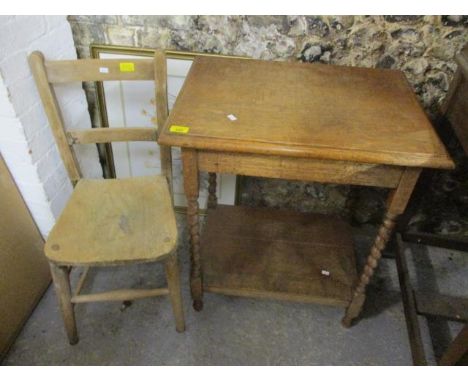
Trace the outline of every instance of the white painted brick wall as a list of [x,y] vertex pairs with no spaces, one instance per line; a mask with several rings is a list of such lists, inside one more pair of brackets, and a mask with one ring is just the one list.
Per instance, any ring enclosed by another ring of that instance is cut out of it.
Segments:
[[[65,16],[0,16],[0,151],[22,194],[42,234],[47,235],[72,192],[72,187],[60,157],[39,98],[26,57],[34,50],[41,50],[47,59],[77,59],[70,27]],[[62,108],[66,128],[90,128],[91,124],[84,92],[79,83],[56,86],[56,92],[58,101]],[[77,156],[84,176],[96,178],[103,176],[101,170],[95,145],[77,146]]]

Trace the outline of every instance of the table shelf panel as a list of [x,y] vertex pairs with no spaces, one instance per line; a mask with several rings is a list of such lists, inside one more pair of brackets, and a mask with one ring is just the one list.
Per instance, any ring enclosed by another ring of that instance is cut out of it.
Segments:
[[216,209],[209,210],[201,241],[201,253],[204,272],[203,281],[205,291],[239,296],[280,299],[304,302],[313,302],[333,305],[348,306],[357,277],[352,238],[349,226],[339,217],[316,214],[304,214],[295,212],[269,209],[219,205]]

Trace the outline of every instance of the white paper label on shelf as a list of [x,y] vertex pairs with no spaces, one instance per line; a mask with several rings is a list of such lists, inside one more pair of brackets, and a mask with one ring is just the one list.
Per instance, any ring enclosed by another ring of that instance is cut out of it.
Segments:
[[105,74],[109,73],[109,68],[107,67],[100,67],[99,70],[100,73],[105,73]]

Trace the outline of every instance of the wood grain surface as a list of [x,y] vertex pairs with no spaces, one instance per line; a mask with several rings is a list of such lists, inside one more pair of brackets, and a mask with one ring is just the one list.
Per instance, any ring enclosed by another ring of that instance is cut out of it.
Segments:
[[[161,144],[192,148],[318,158],[393,165],[451,168],[453,164],[401,71],[360,68],[328,65],[205,57],[197,57],[193,64],[159,140]],[[189,126],[188,134],[174,133],[169,130],[172,125]]]
[[270,209],[220,205],[208,211],[206,226],[202,236],[201,249],[203,268],[203,283],[205,291],[239,296],[280,299],[307,302],[316,302],[334,305],[345,306],[349,303],[357,276],[352,237],[348,225],[338,217],[315,214],[303,214],[291,211],[282,211]]
[[212,151],[198,151],[198,165],[200,171],[223,173],[294,180],[311,181],[326,183],[363,185],[393,188],[398,185],[403,171],[401,167],[396,166],[380,165],[353,162],[300,158],[289,158],[282,156],[222,152]]
[[177,228],[166,178],[162,176],[153,176],[149,177],[137,177],[122,179],[108,179],[104,180],[84,179],[79,181],[69,201],[49,235],[44,250],[49,260],[59,264],[82,265],[108,265],[142,261],[156,261],[171,253],[177,243]]
[[50,282],[50,277],[48,265],[43,249],[44,241],[0,153],[0,303],[0,362],[6,354],[8,349],[16,337]]

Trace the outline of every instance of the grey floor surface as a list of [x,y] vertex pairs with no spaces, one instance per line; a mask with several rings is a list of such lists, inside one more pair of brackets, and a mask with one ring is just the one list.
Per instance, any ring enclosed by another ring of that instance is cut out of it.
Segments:
[[[316,305],[230,297],[206,293],[204,310],[198,313],[192,310],[188,284],[189,259],[184,215],[177,218],[182,237],[179,254],[182,264],[183,295],[186,315],[186,333],[179,334],[175,330],[170,304],[166,297],[138,300],[124,310],[119,302],[84,304],[77,305],[76,312],[80,342],[72,347],[67,342],[53,289],[49,289],[40,302],[4,361],[2,365],[411,365],[412,363],[394,259],[383,258],[371,285],[368,289],[368,298],[360,321],[349,330],[339,324],[344,312],[341,308]],[[453,295],[466,296],[468,289],[468,256],[464,253],[412,245],[410,250],[417,261],[409,265],[415,285]],[[92,273],[85,290],[99,291],[105,288],[162,286],[165,282],[161,264],[103,269]],[[356,250],[361,263],[367,254],[372,232],[361,229],[356,231]],[[425,320],[421,318],[426,350],[430,362],[434,363],[431,339]],[[441,334],[446,329],[452,336],[460,326],[452,325],[441,329]],[[73,280],[78,279],[81,269],[73,270]]]

